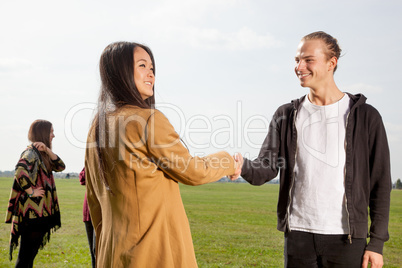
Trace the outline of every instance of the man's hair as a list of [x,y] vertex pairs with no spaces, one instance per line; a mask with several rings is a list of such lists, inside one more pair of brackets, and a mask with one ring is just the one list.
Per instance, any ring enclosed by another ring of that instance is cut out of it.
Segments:
[[[338,40],[330,35],[322,31],[318,31],[309,34],[303,37],[302,40],[314,40],[318,39],[323,41],[325,43],[327,50],[326,54],[327,56],[327,60],[332,59],[330,58],[335,57],[339,60],[342,51],[340,47],[339,48]],[[337,68],[337,64],[334,69],[334,73],[335,72]]]

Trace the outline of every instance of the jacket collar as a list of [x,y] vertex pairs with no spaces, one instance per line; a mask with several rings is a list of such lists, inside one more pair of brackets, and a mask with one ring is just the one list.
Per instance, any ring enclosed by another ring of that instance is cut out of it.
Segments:
[[[350,107],[351,109],[356,107],[365,103],[367,99],[364,95],[359,93],[354,95],[350,93],[346,92],[345,93],[349,96],[350,100]],[[301,98],[292,100],[291,102],[293,105],[294,109],[299,110],[300,106],[300,105],[304,100],[306,96],[307,95],[303,95]]]
[[364,95],[359,93],[354,95],[346,92],[350,98],[350,109],[357,107],[365,103],[367,99]]

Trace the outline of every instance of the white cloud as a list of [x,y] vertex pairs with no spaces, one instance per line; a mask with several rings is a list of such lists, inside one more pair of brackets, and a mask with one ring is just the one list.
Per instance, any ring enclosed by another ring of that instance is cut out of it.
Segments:
[[390,154],[391,158],[391,162],[392,180],[396,182],[397,178],[401,178],[400,160],[402,156],[401,146],[402,144],[402,124],[398,122],[399,123],[396,123],[384,122],[385,127],[387,132],[387,136],[389,144]]
[[0,72],[7,72],[18,71],[29,70],[34,69],[34,65],[31,61],[23,59],[13,58],[15,59],[10,59],[0,58]]
[[383,88],[378,86],[375,86],[367,84],[361,83],[356,83],[358,84],[354,84],[344,87],[346,88],[348,92],[353,93],[366,93],[364,94],[372,93],[376,94],[381,93],[383,92]]
[[397,143],[402,141],[402,124],[396,124],[388,122],[385,122],[384,124],[387,132],[387,136],[390,143]]
[[[266,48],[276,47],[282,44],[269,34],[260,34],[247,27],[243,27],[235,32],[223,32],[216,29],[206,28],[200,28],[188,26],[189,27],[178,28],[174,31],[176,34],[175,38],[170,39],[171,42],[188,44],[192,47],[197,49],[226,50],[246,50]],[[171,34],[165,33],[168,36],[175,37]]]
[[165,5],[160,5],[146,13],[136,14],[131,17],[131,23],[139,30],[146,30],[145,34],[156,40],[163,40],[163,42],[181,46],[186,45],[197,49],[220,50],[247,50],[277,47],[283,44],[269,33],[264,33],[258,32],[246,26],[234,23],[226,27],[215,28],[215,21],[221,23],[221,12],[228,9],[232,9],[230,14],[235,17],[244,15],[247,4],[242,1],[231,1],[227,0],[215,1],[209,0],[209,1],[169,2]]

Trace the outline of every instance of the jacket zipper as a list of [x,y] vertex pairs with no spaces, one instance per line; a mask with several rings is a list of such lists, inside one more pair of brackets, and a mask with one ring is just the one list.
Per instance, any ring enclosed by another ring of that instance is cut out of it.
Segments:
[[295,125],[297,113],[297,109],[295,109],[295,112],[293,120],[293,127],[296,134],[296,148],[294,158],[294,164],[292,174],[292,179],[291,184],[289,190],[289,196],[287,210],[287,227],[289,232],[291,232],[290,224],[289,222],[290,212],[290,208],[292,201],[292,192],[294,184],[295,177],[294,174],[296,160],[297,152],[297,134],[296,125]]
[[[346,194],[346,173],[347,175],[346,168],[346,163],[345,164],[344,172],[345,188],[345,205],[347,214],[348,232],[348,239],[351,245],[352,243],[351,231],[350,224],[350,214],[348,208],[348,200]],[[348,147],[347,136],[348,123],[350,112],[351,111],[349,111],[346,118],[345,135],[345,162],[346,162],[347,154],[347,145]]]

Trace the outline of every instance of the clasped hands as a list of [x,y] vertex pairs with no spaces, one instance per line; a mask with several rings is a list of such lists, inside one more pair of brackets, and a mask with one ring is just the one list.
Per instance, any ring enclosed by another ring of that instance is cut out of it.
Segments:
[[244,158],[243,157],[240,153],[237,153],[233,155],[234,161],[235,159],[236,168],[235,173],[232,175],[228,176],[228,178],[232,181],[233,181],[239,178],[240,174],[241,174],[242,168],[244,162]]

